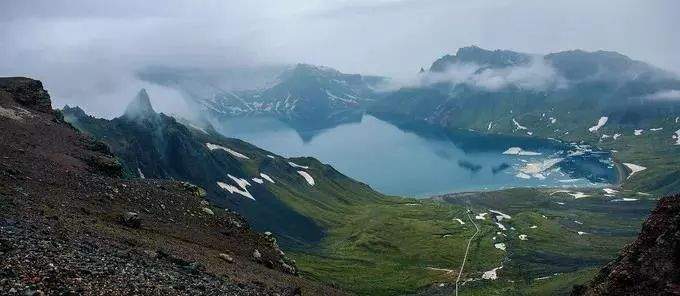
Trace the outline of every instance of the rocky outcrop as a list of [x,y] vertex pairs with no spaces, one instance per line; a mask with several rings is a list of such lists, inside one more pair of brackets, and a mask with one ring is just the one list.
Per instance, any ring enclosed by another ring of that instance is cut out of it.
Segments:
[[657,207],[645,222],[637,239],[622,250],[618,258],[604,267],[592,281],[585,286],[576,286],[571,295],[680,295],[680,195],[663,197],[659,202]]
[[52,112],[50,97],[48,93],[44,90],[41,81],[20,77],[11,77],[9,78],[0,78],[0,91],[8,94],[12,94],[14,100],[23,106],[38,111],[48,113]]

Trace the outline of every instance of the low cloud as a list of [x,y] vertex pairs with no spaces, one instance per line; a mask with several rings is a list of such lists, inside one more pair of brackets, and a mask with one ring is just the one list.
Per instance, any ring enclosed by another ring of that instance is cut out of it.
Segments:
[[450,65],[444,72],[424,72],[411,77],[391,79],[379,88],[383,91],[392,91],[404,87],[425,87],[443,83],[449,83],[454,85],[463,84],[490,91],[495,91],[512,86],[527,90],[543,91],[553,88],[566,86],[566,80],[558,74],[552,66],[545,62],[542,57],[535,57],[528,64],[502,68],[486,68],[477,64],[467,63],[458,63]]
[[680,90],[671,89],[669,90],[664,90],[645,96],[645,98],[650,100],[665,101],[680,101]]

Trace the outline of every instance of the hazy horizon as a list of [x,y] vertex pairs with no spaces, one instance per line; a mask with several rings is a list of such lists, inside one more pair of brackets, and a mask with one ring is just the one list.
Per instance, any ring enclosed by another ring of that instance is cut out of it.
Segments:
[[403,77],[428,67],[435,59],[465,46],[475,45],[488,49],[504,49],[539,54],[575,49],[615,51],[670,71],[680,72],[680,39],[673,38],[680,21],[675,12],[680,11],[680,3],[675,1],[621,1],[614,4],[604,1],[571,1],[567,4],[538,1],[481,1],[469,2],[430,0],[424,1],[400,0],[304,1],[207,1],[200,4],[186,1],[121,1],[111,2],[78,0],[7,2],[0,4],[0,31],[1,37],[0,76],[27,76],[42,80],[52,96],[56,106],[77,105],[98,116],[111,117],[119,114],[140,88],[147,87],[153,100],[161,97],[175,108],[182,96],[174,90],[155,86],[136,79],[134,72],[146,66],[194,67],[214,69],[304,63],[333,67],[343,72]]

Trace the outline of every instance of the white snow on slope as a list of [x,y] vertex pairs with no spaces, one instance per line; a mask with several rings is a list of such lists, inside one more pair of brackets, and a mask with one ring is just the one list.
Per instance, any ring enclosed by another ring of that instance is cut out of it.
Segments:
[[498,279],[497,270],[504,268],[501,266],[488,271],[484,272],[482,276],[483,279],[491,280],[495,280]]
[[252,178],[252,182],[253,181],[259,184],[263,184],[264,182],[264,180],[259,178]]
[[222,146],[210,143],[206,143],[207,148],[212,151],[218,149],[223,150],[238,158],[246,159],[250,159],[249,157],[233,150]]
[[520,169],[520,172],[531,175],[541,173],[549,169],[564,159],[560,158],[554,158],[552,159],[547,159],[541,162],[533,163],[529,163]]
[[627,168],[631,170],[631,172],[629,176],[626,178],[628,179],[634,175],[636,173],[642,171],[646,169],[646,167],[630,163],[623,163]]
[[557,193],[565,193],[571,196],[575,199],[583,198],[591,196],[582,192],[565,190],[558,190],[556,191],[555,191],[550,194],[551,196]]
[[603,188],[602,190],[607,194],[615,194],[619,192],[620,191],[609,188]]
[[313,186],[315,185],[315,181],[312,177],[311,175],[304,171],[297,171],[307,182],[309,185]]
[[528,129],[526,127],[519,124],[515,119],[514,117],[512,120],[512,121],[515,125],[517,130],[524,130]]
[[528,236],[525,234],[521,234],[517,237],[519,237],[519,239],[524,241],[528,240]]
[[503,231],[506,231],[507,229],[503,224],[496,222],[494,222],[499,228],[500,229]]
[[676,131],[675,131],[674,135],[671,137],[677,141],[673,144],[676,145],[680,145],[680,129]]
[[504,151],[503,154],[508,155],[512,155],[531,156],[542,155],[542,153],[529,151],[523,150],[522,148],[518,147],[511,147]]
[[137,169],[139,177],[142,179],[145,179],[145,175],[144,175],[139,167]]
[[589,128],[588,130],[591,132],[595,132],[597,131],[603,126],[607,123],[608,119],[609,118],[604,116],[600,118],[595,126]]
[[622,134],[616,133],[613,135],[613,139],[615,140],[618,139],[621,135]]
[[659,131],[663,130],[663,128],[651,128],[650,131]]
[[503,213],[499,211],[493,210],[489,210],[489,211],[498,215],[496,217],[498,221],[502,221],[504,219],[511,219],[511,216]]
[[463,225],[466,223],[464,222],[460,219],[458,218],[454,218],[456,219],[452,219],[458,222],[462,225]]
[[484,217],[489,214],[487,213],[479,213],[481,214],[477,214],[475,217],[475,219],[479,220],[483,220],[487,219]]
[[273,179],[268,175],[264,173],[260,173],[260,176],[264,179],[272,183],[275,183]]
[[239,189],[238,187],[228,184],[221,182],[217,182],[217,185],[221,188],[226,190],[232,194],[237,193],[245,197],[255,200],[255,198],[246,190]]
[[618,199],[610,200],[613,202],[623,202],[636,201],[639,199],[631,198],[620,198],[622,199]]
[[498,243],[494,244],[494,247],[501,250],[505,251],[506,249],[506,245],[503,243]]
[[227,174],[227,176],[233,180],[236,183],[243,189],[245,190],[247,186],[248,186],[252,185],[245,179],[236,177],[230,174]]
[[634,135],[637,136],[641,135],[643,133],[644,129],[637,129],[635,130],[634,131]]
[[309,167],[308,166],[304,166],[297,164],[293,162],[288,162],[289,165],[293,167],[305,169],[309,169]]

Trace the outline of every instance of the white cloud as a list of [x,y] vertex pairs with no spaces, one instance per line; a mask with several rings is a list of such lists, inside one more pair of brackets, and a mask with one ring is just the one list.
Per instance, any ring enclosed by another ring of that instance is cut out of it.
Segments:
[[541,56],[535,56],[528,64],[502,68],[484,68],[476,64],[466,63],[449,65],[444,72],[426,72],[406,78],[392,79],[380,87],[381,90],[388,91],[394,90],[404,87],[420,87],[433,85],[439,83],[465,84],[482,89],[492,91],[498,90],[506,87],[513,86],[529,90],[546,90],[553,87],[561,87],[566,84],[566,80],[559,75],[551,65],[547,64]]
[[646,96],[644,97],[651,100],[668,101],[680,101],[680,90],[671,89],[669,90],[663,90]]

